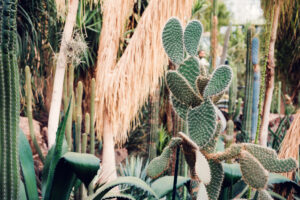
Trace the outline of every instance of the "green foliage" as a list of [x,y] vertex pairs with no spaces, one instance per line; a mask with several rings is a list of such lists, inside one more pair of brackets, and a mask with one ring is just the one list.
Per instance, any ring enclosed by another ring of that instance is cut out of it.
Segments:
[[205,88],[203,97],[209,97],[220,94],[221,93],[225,91],[229,86],[231,82],[232,76],[232,71],[230,67],[224,65],[219,67],[213,72],[212,77],[209,81],[206,87]]
[[195,20],[192,20],[194,21],[190,21],[187,25],[184,32],[184,44],[185,48],[189,55],[193,56],[197,56],[198,52],[198,49],[202,32],[203,28],[202,29],[202,25],[199,21]]
[[[161,198],[165,196],[172,191],[173,187],[174,176],[164,176],[156,180],[151,184],[151,188],[153,189],[158,197]],[[190,179],[185,177],[179,176],[178,175],[177,180],[176,188],[179,188],[183,186],[188,184],[190,180]]]
[[1,0],[0,3],[0,67],[0,159],[0,199],[6,200],[9,199],[17,199],[19,195],[19,156],[18,145],[20,104],[19,89],[19,76],[17,62],[17,36],[16,23],[17,1],[5,1]]
[[184,57],[183,37],[183,32],[181,24],[177,18],[172,18],[170,19],[169,19],[165,26],[163,30],[162,36],[163,46],[171,61],[175,64],[179,65],[183,61]]
[[20,130],[19,135],[19,153],[21,170],[24,178],[25,198],[28,200],[34,200],[38,199],[38,194],[36,181],[35,177],[34,164],[31,148],[27,139],[22,130]]
[[115,187],[122,184],[131,185],[133,185],[142,189],[149,192],[151,196],[153,196],[158,199],[158,197],[152,189],[144,182],[138,178],[134,177],[130,177],[129,176],[125,177],[120,177],[115,180],[110,182],[103,185],[92,195],[87,198],[89,200],[101,200],[107,193],[108,192]]
[[191,139],[201,148],[204,146],[211,140],[216,128],[216,114],[213,105],[209,99],[199,106],[191,110],[188,114],[188,119],[187,117],[188,124],[188,128]]

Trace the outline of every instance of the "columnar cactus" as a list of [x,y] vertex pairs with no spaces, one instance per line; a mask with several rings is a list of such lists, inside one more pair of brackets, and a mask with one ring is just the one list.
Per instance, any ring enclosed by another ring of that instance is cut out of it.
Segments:
[[0,75],[0,159],[0,199],[6,200],[7,199],[19,199],[19,183],[20,179],[19,174],[18,142],[19,126],[20,103],[19,90],[19,76],[18,72],[16,46],[17,42],[16,25],[16,19],[17,1],[9,0],[4,1],[0,0]]
[[252,108],[252,104],[253,98],[252,100],[253,88],[253,69],[251,66],[251,44],[253,32],[252,28],[247,29],[247,46],[246,65],[246,76],[245,91],[244,104],[243,111],[242,130],[244,137],[244,141],[248,141],[250,137],[251,133],[251,120]]
[[[232,71],[230,67],[224,65],[217,67],[211,75],[206,75],[202,74],[199,65],[197,69],[197,59],[194,54],[199,44],[201,34],[189,30],[202,31],[202,27],[199,21],[193,21],[188,24],[184,33],[179,21],[175,18],[171,18],[167,23],[163,32],[163,45],[171,61],[177,66],[177,70],[169,70],[166,74],[166,82],[168,87],[172,94],[171,98],[174,110],[183,120],[187,121],[189,135],[180,132],[177,137],[172,138],[168,146],[164,149],[162,154],[150,162],[147,169],[148,177],[156,178],[163,174],[169,167],[172,157],[173,152],[180,146],[190,169],[190,173],[192,180],[192,187],[191,194],[193,199],[202,199],[217,200],[223,179],[223,171],[221,162],[225,160],[234,159],[238,158],[241,163],[240,165],[243,176],[243,180],[253,188],[259,190],[262,199],[266,194],[265,189],[267,183],[269,172],[284,172],[292,170],[297,166],[295,161],[292,159],[281,160],[277,159],[275,152],[269,149],[261,147],[257,145],[244,143],[240,144],[232,144],[225,152],[215,153],[216,142],[222,128],[221,124],[218,120],[219,116],[213,101],[216,96],[222,95],[229,86],[232,78]],[[184,47],[188,57],[184,59]],[[188,33],[188,37],[183,36]],[[187,41],[193,41],[193,45],[192,43]],[[194,192],[197,190],[198,194]]]
[[258,53],[259,55],[259,41],[257,37],[254,37],[252,41],[252,46],[251,50],[252,54],[253,74],[254,72],[253,79],[254,77],[253,84],[253,91],[252,110],[252,115],[251,124],[252,122],[251,129],[251,140],[253,141],[255,138],[257,130],[258,114],[259,92],[260,94],[260,71]]

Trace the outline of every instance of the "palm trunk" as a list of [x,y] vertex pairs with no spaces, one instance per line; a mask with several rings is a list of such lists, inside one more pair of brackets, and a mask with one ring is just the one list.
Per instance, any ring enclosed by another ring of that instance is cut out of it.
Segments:
[[56,65],[56,69],[53,89],[50,109],[48,123],[48,147],[50,148],[55,143],[56,133],[59,121],[59,117],[61,105],[63,87],[64,75],[66,70],[67,60],[66,50],[67,52],[67,43],[71,40],[74,26],[75,25],[78,6],[78,0],[69,0],[69,8],[62,37],[62,41]]
[[274,54],[275,46],[277,31],[278,23],[280,12],[280,5],[278,2],[275,4],[274,11],[274,15],[272,24],[271,35],[270,41],[269,48],[268,62],[266,70],[266,88],[265,95],[263,112],[262,119],[262,125],[260,131],[260,144],[263,146],[267,146],[268,129],[269,121],[270,110],[272,99],[273,92],[274,88],[274,81],[275,67]]
[[112,126],[111,122],[107,120],[108,118],[106,117],[104,121],[103,128],[104,128],[103,133],[103,147],[102,156],[103,154],[102,161],[102,169],[101,174],[100,183],[103,183],[111,181],[117,178],[116,168],[115,155],[114,147],[115,145],[113,137],[114,134],[110,131],[112,131]]

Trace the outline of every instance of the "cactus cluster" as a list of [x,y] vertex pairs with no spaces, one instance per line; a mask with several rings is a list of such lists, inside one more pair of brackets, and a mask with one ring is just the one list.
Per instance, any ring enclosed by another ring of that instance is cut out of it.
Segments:
[[[162,37],[165,50],[170,59],[176,66],[177,70],[169,70],[166,74],[166,82],[168,87],[172,94],[171,98],[174,110],[188,124],[187,133],[183,133],[179,132],[177,137],[172,138],[169,144],[160,156],[152,160],[148,166],[147,171],[149,177],[156,178],[163,174],[168,169],[172,158],[171,154],[180,146],[189,167],[192,180],[192,187],[191,194],[193,199],[204,199],[217,200],[222,183],[224,174],[221,162],[226,160],[239,158],[244,181],[252,187],[259,191],[261,198],[266,194],[265,189],[269,172],[283,172],[292,170],[296,167],[296,163],[293,159],[279,160],[274,151],[256,145],[244,143],[240,144],[232,144],[225,152],[215,153],[216,143],[218,137],[221,131],[222,126],[218,119],[217,108],[214,104],[219,100],[231,83],[233,73],[230,67],[224,65],[217,67],[211,75],[207,74],[206,69],[200,67],[194,53],[199,45],[202,29],[201,23],[197,21],[193,21],[187,24],[184,32],[179,21],[175,18],[171,18],[167,23],[164,29]],[[188,57],[184,60],[185,50]],[[229,130],[234,128],[229,124]],[[193,41],[192,44],[188,40]]]

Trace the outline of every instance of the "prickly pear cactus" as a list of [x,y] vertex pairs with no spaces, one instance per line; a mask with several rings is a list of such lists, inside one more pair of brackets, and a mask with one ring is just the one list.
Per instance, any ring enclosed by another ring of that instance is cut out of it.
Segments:
[[[266,195],[264,191],[268,178],[269,172],[283,172],[292,170],[296,167],[296,163],[293,159],[278,160],[274,151],[256,145],[248,144],[233,144],[223,152],[219,153],[215,153],[217,139],[222,130],[226,128],[220,124],[220,112],[214,104],[221,98],[224,93],[230,86],[233,74],[232,70],[229,66],[223,65],[216,68],[211,75],[207,74],[206,70],[199,66],[198,58],[196,57],[201,35],[203,31],[201,23],[197,21],[191,21],[184,30],[177,18],[171,18],[165,26],[162,36],[163,45],[170,60],[177,66],[177,70],[169,70],[166,74],[166,83],[171,93],[171,101],[175,111],[188,125],[188,134],[184,133],[178,133],[179,138],[173,138],[160,156],[152,160],[149,164],[147,170],[148,177],[156,178],[163,174],[169,167],[172,153],[180,146],[190,170],[193,187],[191,191],[192,199],[202,199],[217,200],[219,195],[224,176],[221,161],[233,159],[239,159],[244,181],[254,188],[259,190],[262,197]],[[183,55],[187,55],[186,59]]]

